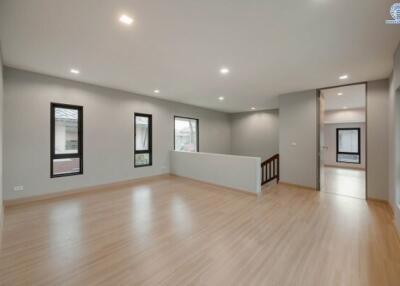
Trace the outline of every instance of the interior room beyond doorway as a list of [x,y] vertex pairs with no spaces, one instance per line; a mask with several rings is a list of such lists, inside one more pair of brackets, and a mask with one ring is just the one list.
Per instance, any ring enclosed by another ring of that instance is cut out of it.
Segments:
[[363,199],[366,199],[366,166],[367,162],[366,157],[366,84],[352,85],[321,90],[321,100],[323,100],[323,119],[321,131],[321,179],[321,191]]

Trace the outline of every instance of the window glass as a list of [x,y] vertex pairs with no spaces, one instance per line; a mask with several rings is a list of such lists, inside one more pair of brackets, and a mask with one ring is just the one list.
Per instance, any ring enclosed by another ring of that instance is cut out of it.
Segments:
[[341,152],[358,153],[358,149],[359,145],[358,139],[359,134],[357,129],[353,129],[351,130],[339,130],[339,152]]
[[198,152],[198,119],[193,119],[187,118],[175,117],[175,150],[177,151]]
[[137,116],[136,119],[136,150],[148,150],[149,144],[149,117]]
[[360,157],[359,155],[343,154],[338,154],[338,162],[347,163],[359,163],[360,159]]
[[79,173],[80,171],[80,158],[66,158],[64,159],[54,159],[53,162],[53,175],[61,175],[75,173]]
[[55,108],[55,154],[69,154],[78,153],[78,110],[74,109],[60,108]]
[[135,155],[135,164],[136,166],[140,166],[149,165],[150,163],[150,154],[148,153],[140,153]]

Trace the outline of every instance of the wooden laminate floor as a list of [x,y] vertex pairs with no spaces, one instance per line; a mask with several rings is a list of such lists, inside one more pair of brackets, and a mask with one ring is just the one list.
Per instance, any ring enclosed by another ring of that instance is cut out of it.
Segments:
[[334,167],[324,167],[323,170],[325,179],[324,181],[324,185],[321,189],[321,191],[335,194],[340,195],[348,196],[361,199],[366,199],[366,174],[365,170],[354,169]]
[[82,194],[6,208],[0,260],[0,285],[205,285],[287,285],[324,286],[353,285],[400,286],[400,243],[392,222],[391,214],[386,204],[367,201],[280,185],[269,188],[266,193],[258,197],[176,177],[167,177],[140,183],[132,186],[88,192]]

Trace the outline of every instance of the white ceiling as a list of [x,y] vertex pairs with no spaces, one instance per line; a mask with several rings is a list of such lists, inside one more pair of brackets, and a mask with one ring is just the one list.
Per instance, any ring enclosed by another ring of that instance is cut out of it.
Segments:
[[[109,1],[87,0],[1,0],[0,5],[0,36],[5,64],[11,66],[42,73],[120,89],[229,112],[244,111],[255,105],[258,109],[277,107],[277,94],[340,84],[338,76],[345,73],[350,75],[348,82],[364,81],[389,77],[392,67],[392,59],[395,48],[400,39],[400,25],[385,25],[385,20],[390,18],[389,10],[393,0],[204,0],[199,1],[191,0],[119,0]],[[135,21],[131,27],[122,26],[117,19],[123,13],[129,14]],[[228,66],[232,72],[226,76],[221,76],[218,71],[221,66]],[[68,72],[73,67],[80,69],[82,74],[73,75]],[[159,96],[153,93],[153,89],[161,89]],[[218,101],[219,96],[225,96],[223,103]]]
[[366,104],[366,88],[365,84],[357,84],[359,85],[354,85],[335,88],[325,89],[321,91],[325,99],[325,110],[353,109],[356,108],[365,108]]

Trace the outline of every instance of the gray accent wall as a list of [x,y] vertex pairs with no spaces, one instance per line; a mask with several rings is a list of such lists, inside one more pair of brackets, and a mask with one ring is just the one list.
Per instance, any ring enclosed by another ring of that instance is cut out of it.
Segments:
[[279,142],[280,164],[280,178],[282,182],[313,188],[317,188],[317,118],[318,107],[317,104],[317,94],[316,90],[310,90],[282,95],[278,98],[280,107],[279,114]]
[[254,156],[259,157],[264,160],[279,152],[279,112],[276,108],[272,110],[265,110],[253,112],[236,113],[231,115],[232,141],[232,154],[246,156]]
[[[0,46],[0,230],[2,225],[3,219],[3,109],[4,111],[3,104],[3,100],[4,96],[3,89],[3,60],[2,56],[1,45]],[[1,237],[0,239],[0,244],[1,242]]]
[[367,194],[368,198],[384,200],[388,200],[388,144],[389,133],[388,126],[388,109],[389,103],[388,99],[389,89],[389,83],[387,79],[368,82],[367,91]]
[[[4,200],[54,193],[89,186],[93,186],[143,177],[169,173],[169,151],[173,149],[173,119],[174,115],[198,118],[200,127],[200,151],[205,152],[227,154],[231,153],[231,139],[230,116],[224,113],[173,102],[72,81],[9,68],[5,68],[4,91],[5,117],[4,126]],[[83,105],[83,139],[84,175],[50,179],[50,102]],[[133,168],[133,118],[134,112],[153,114],[153,167]],[[24,186],[24,191],[14,191],[14,186]]]
[[389,175],[388,200],[393,210],[397,228],[400,234],[400,48],[399,46],[394,56],[394,69],[390,80],[389,99],[389,139],[389,153],[388,151],[389,164],[388,177]]

